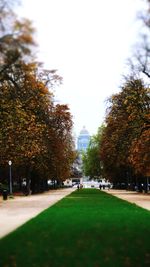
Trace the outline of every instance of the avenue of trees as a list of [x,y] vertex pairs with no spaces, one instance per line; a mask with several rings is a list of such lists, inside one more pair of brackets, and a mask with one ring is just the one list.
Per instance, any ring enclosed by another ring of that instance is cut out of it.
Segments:
[[[77,156],[75,151],[72,130],[73,123],[71,114],[67,105],[56,104],[53,89],[62,82],[62,78],[58,75],[56,70],[44,70],[41,63],[37,62],[34,55],[36,50],[36,43],[34,39],[34,29],[30,20],[18,18],[14,12],[16,1],[6,0],[0,0],[0,184],[8,184],[9,174],[9,170],[8,161],[12,160],[13,182],[17,182],[21,188],[22,178],[26,178],[28,191],[31,189],[33,193],[46,190],[48,185],[46,181],[51,180],[57,181],[58,184],[73,175],[73,162]],[[105,120],[102,126],[98,128],[98,133],[92,137],[86,154],[83,155],[83,170],[86,175],[92,178],[104,177],[115,184],[129,184],[138,185],[145,184],[145,191],[150,174],[150,88],[149,84],[150,78],[150,69],[149,65],[150,57],[150,12],[148,8],[147,13],[141,15],[143,23],[143,34],[133,56],[129,61],[130,73],[124,78],[119,93],[111,96],[108,100],[108,106]],[[149,8],[150,6],[150,1],[147,1]]]
[[99,129],[97,135],[92,137],[87,151],[83,155],[83,170],[85,175],[94,178],[100,178],[104,177],[109,180],[115,185],[124,183],[126,188],[129,183],[133,188],[135,185],[141,187],[141,184],[145,184],[145,191],[147,188],[147,183],[150,176],[150,90],[141,79],[135,79],[131,76],[130,79],[126,80],[119,93],[111,96],[108,101],[109,105],[104,124]]
[[43,69],[41,64],[36,61],[33,55],[35,51],[36,45],[34,38],[34,30],[30,21],[26,19],[18,19],[16,15],[13,11],[15,1],[0,0],[0,123],[0,183],[7,183],[8,177],[8,161],[12,160],[13,176],[13,181],[20,183],[22,178],[27,178],[27,188],[31,187],[33,193],[47,189],[47,180],[57,180],[58,184],[70,176],[71,168],[75,155],[73,138],[72,135],[72,117],[67,105],[56,104],[53,93],[53,88],[61,83],[62,79],[55,70],[48,71]]
[[125,77],[120,89],[120,92],[111,96],[108,100],[108,107],[106,112],[106,116],[104,124],[99,130],[96,136],[92,138],[87,152],[83,157],[83,167],[85,174],[91,177],[103,176],[111,181],[115,185],[119,185],[123,183],[126,185],[139,186],[144,185],[144,189],[147,190],[147,185],[150,175],[150,87],[149,83],[150,79],[150,71],[149,67],[150,55],[149,35],[150,27],[150,14],[149,10],[146,14],[141,16],[144,25],[143,28],[144,34],[141,38],[133,56],[129,61],[128,65],[130,68],[130,74]]
[[133,78],[130,80],[126,81],[122,88],[120,93],[112,96],[109,101],[110,105],[106,118],[105,123],[105,127],[101,139],[100,154],[100,158],[103,163],[103,171],[105,176],[115,183],[120,182],[139,184],[143,183],[147,181],[147,177],[150,176],[150,105],[150,90],[144,84],[141,79],[138,80]]

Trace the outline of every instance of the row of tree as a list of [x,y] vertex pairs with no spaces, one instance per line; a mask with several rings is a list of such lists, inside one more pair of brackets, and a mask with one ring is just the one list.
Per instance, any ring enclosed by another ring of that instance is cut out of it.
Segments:
[[149,35],[149,29],[150,25],[149,12],[144,16],[142,16],[145,28],[148,30],[146,35],[142,36],[142,42],[136,51],[135,57],[129,60],[130,71],[130,75],[125,77],[119,93],[111,96],[108,101],[108,107],[106,113],[105,123],[100,127],[96,136],[92,137],[87,153],[83,157],[83,167],[85,174],[94,177],[102,176],[108,179],[115,184],[121,185],[123,182],[126,186],[130,184],[138,186],[145,184],[145,190],[147,189],[148,177],[150,177],[150,90],[149,81],[150,75],[149,62],[150,58]]
[[110,105],[106,118],[105,127],[101,139],[100,154],[100,158],[103,163],[103,169],[104,173],[108,178],[114,182],[124,182],[137,184],[137,182],[142,183],[144,177],[150,176],[150,107],[150,92],[149,88],[145,87],[142,81],[133,78],[127,81],[122,88],[121,92],[117,94],[112,96],[109,101]]
[[62,79],[55,70],[48,71],[43,69],[40,63],[36,62],[33,53],[35,51],[34,30],[30,21],[17,18],[13,12],[12,1],[0,0],[0,123],[0,182],[6,182],[8,175],[8,161],[11,160],[13,165],[13,181],[18,180],[21,184],[21,178],[26,177],[28,190],[30,186],[33,193],[38,191],[45,190],[47,186],[47,180],[51,179],[60,182],[66,179],[70,175],[71,167],[75,157],[74,144],[72,136],[72,117],[67,105],[55,104],[53,90],[54,86],[60,83]]
[[143,81],[139,79],[134,79],[133,77],[126,81],[122,87],[121,91],[117,94],[113,95],[109,100],[109,105],[104,124],[99,129],[97,134],[91,138],[89,146],[87,150],[83,155],[83,168],[85,175],[94,178],[104,177],[110,180],[115,185],[119,186],[123,183],[126,187],[129,185],[142,187],[140,186],[145,183],[145,191],[147,187],[148,177],[150,177],[150,89],[144,85]]

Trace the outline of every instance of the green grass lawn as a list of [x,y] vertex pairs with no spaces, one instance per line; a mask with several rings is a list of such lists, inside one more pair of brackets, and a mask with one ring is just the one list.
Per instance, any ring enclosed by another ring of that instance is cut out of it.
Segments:
[[120,199],[95,189],[84,189],[74,192],[19,228],[15,231],[4,238],[0,239],[0,267],[90,267],[141,267],[150,266],[150,212]]

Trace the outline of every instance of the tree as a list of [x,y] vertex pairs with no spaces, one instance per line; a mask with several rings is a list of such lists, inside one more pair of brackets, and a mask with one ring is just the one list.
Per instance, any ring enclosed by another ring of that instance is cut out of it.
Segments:
[[35,186],[39,188],[41,184],[46,184],[47,179],[54,178],[64,180],[70,173],[71,166],[74,156],[74,151],[71,132],[72,128],[72,118],[67,105],[54,105],[54,96],[52,92],[54,86],[60,83],[62,79],[58,74],[56,70],[43,70],[41,65],[33,60],[32,48],[35,44],[33,34],[34,33],[31,22],[27,20],[18,20],[12,10],[9,1],[1,0],[0,4],[1,8],[0,33],[0,115],[1,122],[0,135],[0,163],[3,174],[9,160],[12,160],[14,168],[13,172],[18,176],[27,177],[28,187],[30,179],[33,192],[37,190]]
[[150,156],[149,158],[150,152],[150,146],[149,148],[150,140],[150,129],[147,129],[141,133],[140,137],[134,140],[131,147],[129,159],[134,168],[137,174],[138,173],[143,175],[146,177],[150,177]]
[[130,68],[130,72],[134,77],[143,79],[149,83],[150,73],[149,61],[150,55],[150,9],[150,4],[149,6],[150,1],[148,0],[144,1],[148,3],[147,8],[148,9],[143,10],[139,13],[138,14],[138,21],[141,22],[141,27],[139,36],[138,40],[135,45],[133,51],[132,55],[128,61],[128,67]]
[[105,123],[107,123],[102,136],[102,141],[100,149],[100,156],[103,163],[105,176],[115,182],[124,182],[126,183],[139,181],[139,184],[145,180],[144,176],[149,176],[149,172],[150,158],[149,160],[150,150],[149,146],[150,138],[149,134],[150,126],[150,92],[149,85],[150,71],[149,66],[150,50],[149,43],[150,13],[148,8],[145,14],[139,14],[143,25],[141,38],[134,49],[134,55],[129,60],[128,66],[130,66],[129,75],[126,75],[120,93],[112,96],[109,100],[109,107],[107,111]]
[[101,126],[98,130],[98,131],[97,135],[93,135],[90,140],[90,142],[86,152],[84,153],[83,154],[83,170],[86,176],[88,176],[91,178],[99,178],[102,174],[102,164],[100,160],[100,157],[99,148],[101,144],[101,137],[104,127],[105,126]]
[[53,170],[55,171],[54,176],[57,180],[61,180],[62,181],[69,177],[71,174],[71,169],[75,156],[75,152],[73,140],[72,135],[72,117],[69,111],[69,109],[67,105],[56,105],[53,112],[52,120],[50,126],[52,130],[54,139],[52,143],[53,148],[52,150],[54,162],[53,160]]
[[[126,80],[122,88],[121,92],[115,95],[110,98],[110,107],[109,107],[106,119],[106,128],[104,129],[100,151],[101,159],[103,160],[104,168],[106,175],[114,181],[122,181],[127,182],[132,177],[133,178],[136,172],[135,165],[132,164],[130,159],[131,153],[130,149],[134,142],[139,139],[139,138],[149,126],[149,118],[148,120],[149,112],[149,89],[145,87],[143,82],[133,78],[127,81]],[[141,141],[144,142],[144,139]]]

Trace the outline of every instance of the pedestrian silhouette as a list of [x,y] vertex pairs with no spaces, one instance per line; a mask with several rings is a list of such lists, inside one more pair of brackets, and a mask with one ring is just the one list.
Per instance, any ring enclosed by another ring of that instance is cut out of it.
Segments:
[[100,183],[99,188],[101,191],[102,186]]

